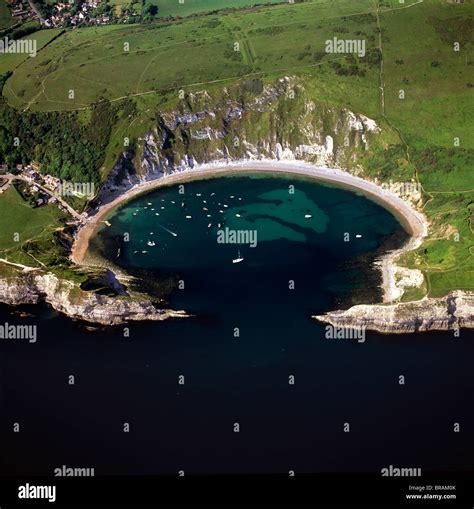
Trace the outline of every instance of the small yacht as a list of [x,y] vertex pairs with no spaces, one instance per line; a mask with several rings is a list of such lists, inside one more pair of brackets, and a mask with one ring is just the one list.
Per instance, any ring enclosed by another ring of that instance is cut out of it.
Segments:
[[308,218],[312,218],[312,215],[310,214],[305,214],[305,216],[303,217]]
[[156,245],[154,241],[150,241],[150,239],[147,243],[148,246],[152,247]]
[[232,263],[234,264],[242,262],[244,259],[241,255],[240,251],[238,251],[238,257],[234,259],[233,259]]

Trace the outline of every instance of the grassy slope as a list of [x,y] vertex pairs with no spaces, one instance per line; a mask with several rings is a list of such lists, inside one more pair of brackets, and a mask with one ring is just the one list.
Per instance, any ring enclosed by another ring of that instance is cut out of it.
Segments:
[[[201,87],[207,83],[232,81],[240,76],[254,73],[279,75],[287,73],[314,69],[318,64],[315,55],[324,50],[324,40],[334,35],[334,29],[344,23],[352,32],[364,28],[364,23],[357,19],[340,22],[339,15],[354,13],[354,4],[349,0],[342,0],[334,7],[325,2],[275,6],[269,9],[254,9],[232,15],[199,17],[165,26],[159,24],[143,26],[114,26],[83,29],[69,32],[40,52],[34,61],[24,63],[7,83],[4,93],[13,106],[23,107],[30,102],[33,109],[43,110],[60,109],[75,109],[87,106],[101,94],[113,100],[128,94],[146,94],[185,87]],[[356,12],[369,10],[372,2],[368,0],[359,0]],[[240,44],[242,51],[233,52],[235,42]],[[68,98],[69,89],[75,91],[74,99]],[[125,42],[129,44],[129,53],[123,52]],[[268,30],[268,25],[273,25],[274,29]],[[344,84],[350,85],[350,77]]]
[[15,24],[15,20],[11,17],[10,12],[4,0],[0,1],[0,30],[3,29],[7,28]]
[[[416,253],[407,255],[404,259],[408,265],[420,268],[425,274],[430,294],[438,297],[453,289],[474,289],[473,236],[472,226],[474,185],[474,116],[472,90],[466,85],[473,81],[473,66],[468,63],[474,59],[473,21],[474,5],[472,1],[459,5],[448,5],[443,0],[432,0],[413,8],[382,14],[385,82],[385,112],[388,120],[399,129],[408,147],[408,152],[414,171],[426,194],[424,210],[432,225],[428,239]],[[461,51],[453,51],[455,41],[461,42]],[[460,137],[460,147],[454,147],[454,137]],[[399,99],[399,90],[405,90],[405,99]],[[413,16],[414,8],[419,11],[420,16]]]
[[[474,154],[472,90],[466,86],[472,73],[473,46],[467,21],[473,14],[474,0],[455,6],[449,5],[443,0],[428,0],[413,6],[414,1],[407,0],[403,9],[397,0],[380,1],[383,36],[385,116],[381,112],[378,68],[365,66],[366,76],[337,76],[326,61],[340,59],[339,55],[317,55],[324,50],[324,41],[336,35],[342,38],[357,38],[356,32],[363,31],[371,51],[379,44],[375,20],[362,13],[375,13],[373,0],[328,2],[324,0],[307,3],[249,9],[226,15],[197,17],[168,25],[116,26],[82,29],[67,33],[43,50],[36,59],[27,61],[16,70],[3,92],[12,105],[40,110],[84,108],[100,94],[116,100],[127,94],[135,95],[140,114],[132,118],[123,118],[117,124],[110,144],[104,171],[110,168],[123,147],[123,136],[138,138],[154,123],[154,111],[174,106],[177,102],[177,89],[215,91],[244,75],[258,76],[269,81],[284,74],[301,74],[305,79],[305,87],[310,97],[362,112],[382,124],[387,122],[400,132],[400,140],[393,154],[371,154],[365,166],[369,176],[379,176],[383,166],[387,168],[386,179],[403,180],[419,179],[424,189],[424,209],[432,224],[430,239],[417,251],[404,257],[406,265],[423,269],[427,279],[427,288],[432,295],[441,295],[454,288],[474,289],[474,276],[472,259],[473,239],[471,226]],[[452,51],[453,39],[462,38],[462,47],[459,53]],[[452,139],[458,135],[462,146],[454,148]],[[124,41],[130,44],[130,54],[123,54]],[[68,89],[75,89],[75,99],[67,99]],[[234,42],[240,43],[241,52],[233,54]],[[399,89],[405,90],[405,99],[399,99]],[[337,32],[341,27],[348,32]]]
[[[0,64],[0,74],[3,74],[7,72],[12,71],[23,62],[30,57],[26,54],[22,53],[10,54],[1,55]],[[48,30],[42,30],[24,37],[23,40],[36,40],[37,50],[38,51],[51,41],[55,37],[60,33],[61,29],[50,29]]]
[[[32,242],[52,242],[52,233],[61,226],[61,219],[63,215],[56,206],[46,206],[33,209],[19,194],[12,185],[7,191],[0,195],[0,256],[13,262],[22,263],[31,266],[41,266],[36,260],[26,253],[25,247]],[[16,242],[14,237],[17,233],[20,239]]]
[[176,0],[146,0],[145,5],[153,4],[159,7],[158,15],[159,17],[178,16],[188,16],[196,13],[228,8],[238,8],[256,4],[259,3],[263,4],[272,3],[281,3],[286,0],[184,0],[183,4]]

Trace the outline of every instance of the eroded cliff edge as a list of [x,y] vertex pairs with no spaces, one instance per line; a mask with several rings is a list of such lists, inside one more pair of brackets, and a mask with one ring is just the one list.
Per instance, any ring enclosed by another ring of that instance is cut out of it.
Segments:
[[44,302],[48,304],[57,311],[66,315],[71,318],[95,324],[108,325],[119,325],[131,321],[153,320],[158,321],[170,318],[181,318],[187,316],[185,312],[157,308],[151,301],[139,296],[124,295],[112,297],[82,290],[77,284],[59,278],[51,273],[46,273],[40,270],[16,270],[9,266],[10,274],[0,277],[0,302],[14,306]]
[[332,311],[323,315],[315,315],[313,318],[336,327],[353,328],[363,328],[384,333],[410,333],[434,330],[458,330],[462,328],[474,328],[474,293],[458,291],[454,291],[447,296],[440,298],[425,298],[420,301],[385,305],[358,305],[345,310]]

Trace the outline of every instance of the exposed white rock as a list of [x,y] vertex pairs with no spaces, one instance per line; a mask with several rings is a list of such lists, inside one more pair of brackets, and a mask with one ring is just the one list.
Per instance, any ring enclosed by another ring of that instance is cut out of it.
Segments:
[[14,277],[0,278],[0,302],[11,305],[34,304],[43,301],[49,304],[56,310],[72,318],[98,324],[109,325],[115,325],[137,320],[162,320],[173,317],[183,317],[188,316],[182,311],[176,311],[165,309],[157,309],[150,301],[127,298],[115,298],[81,290],[76,284],[60,279],[52,273],[36,272],[20,273]]
[[389,305],[358,305],[345,310],[335,311],[322,315],[312,316],[318,320],[339,327],[356,328],[361,327],[386,333],[407,333],[434,330],[450,330],[463,328],[474,328],[474,293],[468,292],[456,291],[443,298],[425,298],[416,302],[401,303]]

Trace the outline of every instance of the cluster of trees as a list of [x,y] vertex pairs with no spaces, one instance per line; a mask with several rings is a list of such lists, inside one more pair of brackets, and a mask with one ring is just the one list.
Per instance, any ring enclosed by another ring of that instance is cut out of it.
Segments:
[[43,18],[49,18],[53,13],[54,8],[54,4],[53,3],[49,3],[45,0],[35,0],[35,4],[38,10],[41,14]]
[[17,40],[37,31],[41,29],[40,23],[36,21],[29,21],[31,22],[24,23],[16,28],[12,28],[6,31],[4,35],[8,36],[11,39]]
[[[27,164],[34,160],[43,166],[44,172],[69,181],[100,183],[100,168],[105,158],[105,151],[110,139],[112,127],[115,123],[119,107],[113,107],[107,99],[99,99],[93,106],[89,123],[81,123],[76,112],[26,112],[20,115],[1,98],[0,103],[0,161],[12,166],[16,164]],[[0,77],[0,87],[5,80]]]

